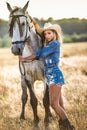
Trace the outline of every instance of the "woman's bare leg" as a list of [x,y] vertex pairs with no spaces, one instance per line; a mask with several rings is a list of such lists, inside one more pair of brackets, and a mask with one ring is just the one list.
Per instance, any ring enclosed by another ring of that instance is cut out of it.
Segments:
[[61,107],[65,110],[63,99],[62,95],[62,91],[60,94],[59,103]]
[[59,85],[51,84],[49,88],[49,92],[50,104],[51,106],[54,110],[59,116],[61,119],[62,120],[66,119],[67,117],[66,113],[62,107],[60,105],[59,100],[60,102],[61,91],[62,85]]

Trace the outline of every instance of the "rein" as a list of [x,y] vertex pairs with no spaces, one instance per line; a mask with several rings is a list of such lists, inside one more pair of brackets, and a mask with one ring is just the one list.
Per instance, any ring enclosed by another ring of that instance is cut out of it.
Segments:
[[[22,76],[25,76],[25,68],[23,62],[22,62],[19,61],[19,69]],[[22,63],[22,65],[24,73],[22,72],[21,67],[21,63]]]

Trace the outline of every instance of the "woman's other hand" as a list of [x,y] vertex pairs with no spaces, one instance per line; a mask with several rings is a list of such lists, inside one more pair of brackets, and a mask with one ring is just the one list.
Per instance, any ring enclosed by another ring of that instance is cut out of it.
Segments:
[[19,56],[19,61],[24,62],[25,61],[32,60],[36,59],[36,55],[33,54],[29,56],[24,58],[21,56]]
[[24,62],[26,60],[21,56],[17,57],[19,58],[19,61]]

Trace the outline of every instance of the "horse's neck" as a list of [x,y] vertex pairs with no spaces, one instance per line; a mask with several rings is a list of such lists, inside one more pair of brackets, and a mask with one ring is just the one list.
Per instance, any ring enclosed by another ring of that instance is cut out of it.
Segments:
[[32,55],[32,52],[33,54],[31,47],[30,49],[26,43],[25,46],[23,50],[22,56],[24,57],[28,57],[28,56]]
[[32,31],[31,34],[31,39],[32,47],[34,51],[41,49],[42,45],[42,42],[40,37],[37,33]]
[[42,48],[42,42],[41,38],[36,32],[34,24],[32,23],[28,14],[29,13],[26,13],[27,19],[29,23],[30,31],[29,30],[30,34],[29,32],[30,42],[29,40],[30,43],[25,44],[24,50],[23,53],[24,58],[25,57],[32,54],[33,53],[38,50]]
[[31,31],[30,36],[33,49],[35,51],[42,48],[42,42],[41,38],[37,33],[35,28],[35,24],[34,26],[33,21],[32,23],[28,14],[27,13],[27,17],[30,27],[31,27]]
[[25,46],[23,52],[23,57],[28,57],[26,56],[33,55],[31,54],[42,48],[42,42],[40,36],[34,31],[36,30],[31,30],[30,39],[30,43],[25,44]]

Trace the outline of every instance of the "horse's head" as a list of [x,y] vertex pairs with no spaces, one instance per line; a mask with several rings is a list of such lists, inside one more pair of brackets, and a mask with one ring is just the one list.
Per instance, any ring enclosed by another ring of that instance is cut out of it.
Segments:
[[30,40],[30,36],[31,28],[33,28],[33,24],[30,17],[29,16],[26,10],[27,10],[28,4],[29,2],[29,0],[23,8],[15,7],[16,8],[12,9],[9,3],[7,3],[7,7],[10,12],[9,23],[10,28],[9,29],[9,33],[12,39],[12,45],[11,49],[13,54],[16,55],[22,55],[22,54],[24,47],[25,43]]

